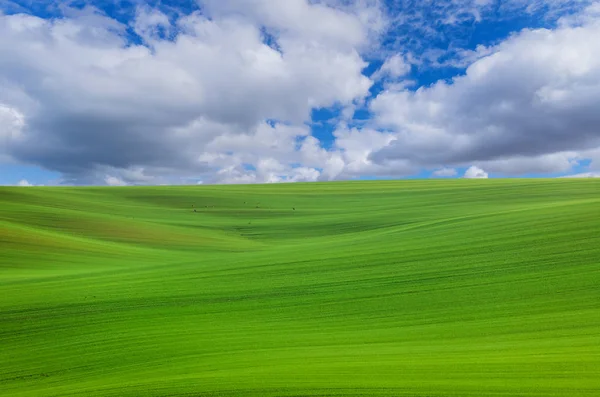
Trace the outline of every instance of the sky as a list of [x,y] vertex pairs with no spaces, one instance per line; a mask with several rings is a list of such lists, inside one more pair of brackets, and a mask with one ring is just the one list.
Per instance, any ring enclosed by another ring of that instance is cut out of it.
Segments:
[[586,0],[153,0],[0,0],[0,185],[148,185],[300,182],[369,179],[552,177],[592,177],[600,175],[600,1]]

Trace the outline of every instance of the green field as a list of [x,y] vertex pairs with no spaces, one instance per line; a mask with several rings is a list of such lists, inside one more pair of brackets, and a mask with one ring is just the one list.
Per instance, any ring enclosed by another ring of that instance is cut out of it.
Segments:
[[508,396],[600,396],[600,180],[455,180],[451,181],[394,181],[238,186],[71,188],[0,188],[0,396]]

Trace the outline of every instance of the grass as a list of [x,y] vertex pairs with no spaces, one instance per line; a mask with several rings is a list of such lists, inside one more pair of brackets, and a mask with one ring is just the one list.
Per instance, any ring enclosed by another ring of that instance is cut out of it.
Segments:
[[0,396],[599,396],[600,386],[600,180],[458,180],[240,186],[75,188],[0,188]]

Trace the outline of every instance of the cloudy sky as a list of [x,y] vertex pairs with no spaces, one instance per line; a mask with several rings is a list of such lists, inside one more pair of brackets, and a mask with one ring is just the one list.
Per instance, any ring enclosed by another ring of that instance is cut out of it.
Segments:
[[362,179],[425,178],[549,177],[600,175],[600,2],[581,0],[153,0],[145,2],[132,0],[0,0],[0,185],[249,183]]

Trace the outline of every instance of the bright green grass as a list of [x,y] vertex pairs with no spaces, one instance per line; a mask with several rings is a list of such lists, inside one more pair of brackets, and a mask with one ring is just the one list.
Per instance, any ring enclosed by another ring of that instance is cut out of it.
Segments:
[[459,180],[239,186],[96,188],[0,188],[0,396],[556,396],[600,396],[600,180]]

